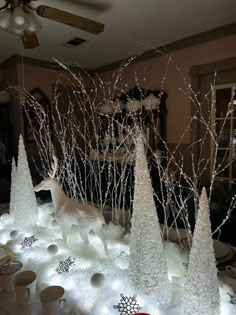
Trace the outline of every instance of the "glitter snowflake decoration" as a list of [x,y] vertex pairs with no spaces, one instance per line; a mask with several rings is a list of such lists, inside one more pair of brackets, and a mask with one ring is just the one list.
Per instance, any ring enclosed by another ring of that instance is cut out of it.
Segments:
[[229,294],[230,300],[228,301],[230,304],[234,304],[236,307],[236,296],[233,295],[227,292],[228,296]]
[[71,266],[74,265],[75,261],[75,259],[70,257],[66,258],[68,259],[62,260],[59,262],[59,266],[56,268],[56,272],[59,274],[65,273],[69,273],[70,269]]
[[31,247],[34,242],[38,240],[38,239],[35,238],[35,235],[29,237],[25,237],[24,239],[20,244],[22,248],[27,248]]
[[119,296],[121,296],[120,303],[117,304],[119,305],[114,305],[113,308],[118,310],[120,313],[120,315],[131,315],[135,314],[141,310],[142,309],[137,302],[136,297],[136,295],[135,295],[132,297],[126,297],[122,294]]

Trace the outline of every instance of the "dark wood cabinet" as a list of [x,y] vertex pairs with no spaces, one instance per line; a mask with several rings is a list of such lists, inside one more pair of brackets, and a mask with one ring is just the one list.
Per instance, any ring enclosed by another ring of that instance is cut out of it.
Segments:
[[[142,128],[147,140],[146,144],[148,157],[150,164],[151,177],[155,178],[155,188],[159,187],[159,178],[158,171],[152,163],[151,156],[158,151],[164,151],[165,146],[163,141],[166,141],[166,117],[167,113],[166,106],[166,101],[167,95],[165,92],[145,90],[135,87],[135,88],[105,104],[97,113],[96,136],[96,140],[90,154],[90,161],[89,166],[92,170],[87,182],[87,198],[98,204],[103,208],[108,207],[114,209],[113,214],[121,212],[116,209],[132,209],[132,205],[134,184],[134,162],[135,144],[134,140],[136,127]],[[156,102],[153,107],[144,102],[148,97]]]
[[126,157],[133,161],[134,143],[133,139],[136,127],[142,128],[144,133],[146,136],[149,154],[153,154],[158,150],[164,151],[164,146],[163,141],[166,141],[166,117],[167,113],[166,104],[167,93],[156,90],[146,90],[135,87],[124,94],[104,104],[97,113],[97,141],[91,153],[91,159],[107,160],[114,159],[121,162]]

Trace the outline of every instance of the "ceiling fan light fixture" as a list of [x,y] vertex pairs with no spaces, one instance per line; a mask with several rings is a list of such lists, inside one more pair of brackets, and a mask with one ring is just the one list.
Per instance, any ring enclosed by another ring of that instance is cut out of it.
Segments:
[[22,35],[24,32],[24,30],[19,29],[14,26],[13,23],[9,26],[8,32],[11,34],[18,35]]
[[1,12],[0,13],[0,28],[1,28],[6,31],[8,31],[9,27],[11,23],[11,10],[9,9],[7,9]]
[[[31,49],[35,48],[39,46],[38,38],[36,33],[42,28],[36,17],[38,15],[41,17],[67,25],[94,34],[98,34],[104,31],[104,24],[69,12],[45,5],[40,5],[36,7],[31,6],[31,0],[5,0],[6,4],[0,7],[0,28],[9,33],[14,34],[20,36],[22,44],[25,49]],[[81,39],[80,41],[72,44],[72,45],[76,44],[77,45],[85,41]]]
[[23,7],[15,7],[12,16],[12,24],[15,28],[23,31],[27,29],[28,29],[30,23],[27,15],[22,8]]
[[39,23],[35,13],[33,11],[28,13],[27,12],[27,16],[29,23],[29,27],[28,25],[27,31],[32,32],[36,32],[40,30],[41,28],[41,27],[40,23]]

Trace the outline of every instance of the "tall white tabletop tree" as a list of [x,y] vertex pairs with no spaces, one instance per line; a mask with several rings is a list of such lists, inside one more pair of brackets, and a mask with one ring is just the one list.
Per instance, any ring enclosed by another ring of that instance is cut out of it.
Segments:
[[17,174],[16,179],[15,186],[16,184],[15,191],[15,195],[14,200],[15,206],[14,217],[14,221],[17,225],[19,229],[23,229],[32,226],[36,223],[37,219],[37,203],[34,191],[33,190],[33,186],[25,149],[22,134],[19,138],[18,153]]
[[154,295],[161,306],[166,306],[170,303],[171,297],[171,291],[168,276],[168,270],[163,247],[163,243],[160,231],[160,227],[154,200],[153,195],[153,190],[144,145],[143,134],[139,132],[136,145],[135,176],[135,181],[132,219],[129,263],[129,278],[130,282],[134,288],[143,290],[147,294]]
[[16,201],[15,203],[16,195],[16,180],[17,172],[16,163],[14,158],[12,158],[11,178],[11,183],[10,198],[10,202],[9,213],[14,216],[16,209]]
[[181,307],[181,315],[220,315],[220,298],[216,264],[212,238],[211,225],[209,215],[209,204],[205,188],[203,187],[199,203],[199,208],[195,228],[189,262],[188,269],[185,281],[185,289]]

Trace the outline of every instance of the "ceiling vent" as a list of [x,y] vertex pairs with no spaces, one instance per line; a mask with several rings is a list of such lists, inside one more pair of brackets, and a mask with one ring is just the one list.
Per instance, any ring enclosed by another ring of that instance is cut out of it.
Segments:
[[76,37],[70,40],[63,45],[66,45],[68,47],[77,47],[77,46],[82,44],[82,43],[86,42],[86,40],[78,37]]

